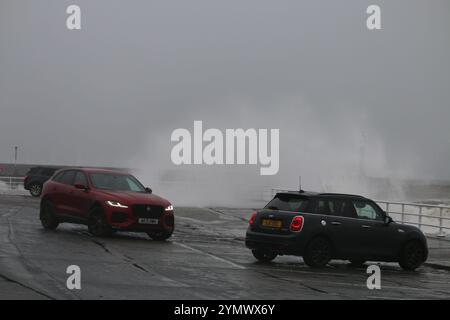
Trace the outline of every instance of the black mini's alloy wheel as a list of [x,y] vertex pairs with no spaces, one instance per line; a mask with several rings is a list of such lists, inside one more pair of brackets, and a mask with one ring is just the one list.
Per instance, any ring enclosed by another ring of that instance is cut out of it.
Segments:
[[54,213],[53,207],[50,201],[46,200],[41,204],[40,213],[40,217],[41,225],[46,229],[53,230],[57,228],[59,223]]
[[311,267],[316,268],[324,267],[331,259],[332,255],[332,246],[329,240],[325,238],[321,237],[317,237],[312,240],[308,245],[303,256],[303,259],[306,264]]
[[29,191],[32,196],[35,197],[39,197],[41,195],[42,191],[42,186],[38,183],[33,183],[30,187]]
[[162,231],[160,232],[147,232],[147,234],[152,240],[159,241],[163,241],[171,237],[172,233],[173,232]]
[[89,219],[88,225],[88,229],[91,234],[95,236],[103,237],[104,236],[108,236],[112,234],[112,230],[111,228],[107,223],[105,219],[104,215],[100,208],[94,208],[91,212]]
[[410,271],[414,270],[420,266],[424,261],[425,251],[423,245],[419,241],[415,240],[411,240],[404,245],[400,258],[399,264],[404,270],[408,270]]
[[273,260],[277,257],[277,254],[273,252],[266,250],[259,249],[255,249],[251,251],[253,255],[258,261],[263,262],[269,262]]

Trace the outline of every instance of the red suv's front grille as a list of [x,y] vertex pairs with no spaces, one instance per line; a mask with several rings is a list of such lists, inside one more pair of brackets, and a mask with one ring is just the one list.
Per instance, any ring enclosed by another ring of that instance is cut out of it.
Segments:
[[164,208],[160,206],[148,205],[133,205],[132,207],[134,215],[139,218],[159,218],[164,212]]

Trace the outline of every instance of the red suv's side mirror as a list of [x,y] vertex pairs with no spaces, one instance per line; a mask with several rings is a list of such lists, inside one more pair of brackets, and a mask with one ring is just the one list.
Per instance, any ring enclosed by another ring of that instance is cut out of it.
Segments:
[[87,186],[86,186],[83,184],[82,184],[77,183],[73,186],[77,189],[87,190],[88,189]]

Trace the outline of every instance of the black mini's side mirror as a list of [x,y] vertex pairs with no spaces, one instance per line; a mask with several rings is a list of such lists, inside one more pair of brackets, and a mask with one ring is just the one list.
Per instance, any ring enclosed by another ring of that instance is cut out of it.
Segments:
[[152,193],[152,189],[148,187],[146,187],[145,190],[146,192],[151,194]]
[[393,222],[393,220],[390,216],[386,215],[384,219],[384,223],[387,225]]

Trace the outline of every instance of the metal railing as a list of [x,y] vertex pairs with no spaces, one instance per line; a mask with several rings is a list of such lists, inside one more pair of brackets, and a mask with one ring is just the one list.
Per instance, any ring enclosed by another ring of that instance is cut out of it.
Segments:
[[6,191],[23,190],[23,185],[24,177],[18,177],[4,176],[0,176],[0,192],[2,191]]
[[[444,205],[436,205],[408,202],[401,202],[381,200],[375,200],[375,202],[379,204],[382,209],[398,223],[412,225],[416,226],[424,232],[430,234],[434,234],[443,237],[450,233],[450,206]],[[282,189],[270,188],[270,199],[278,192],[283,192],[290,191],[287,189]],[[264,201],[268,195],[267,189],[264,193]]]
[[428,233],[434,233],[438,236],[445,236],[450,230],[450,206],[440,205],[434,205],[418,203],[388,201],[376,200],[377,203],[384,209],[386,213],[399,223],[413,225]]

